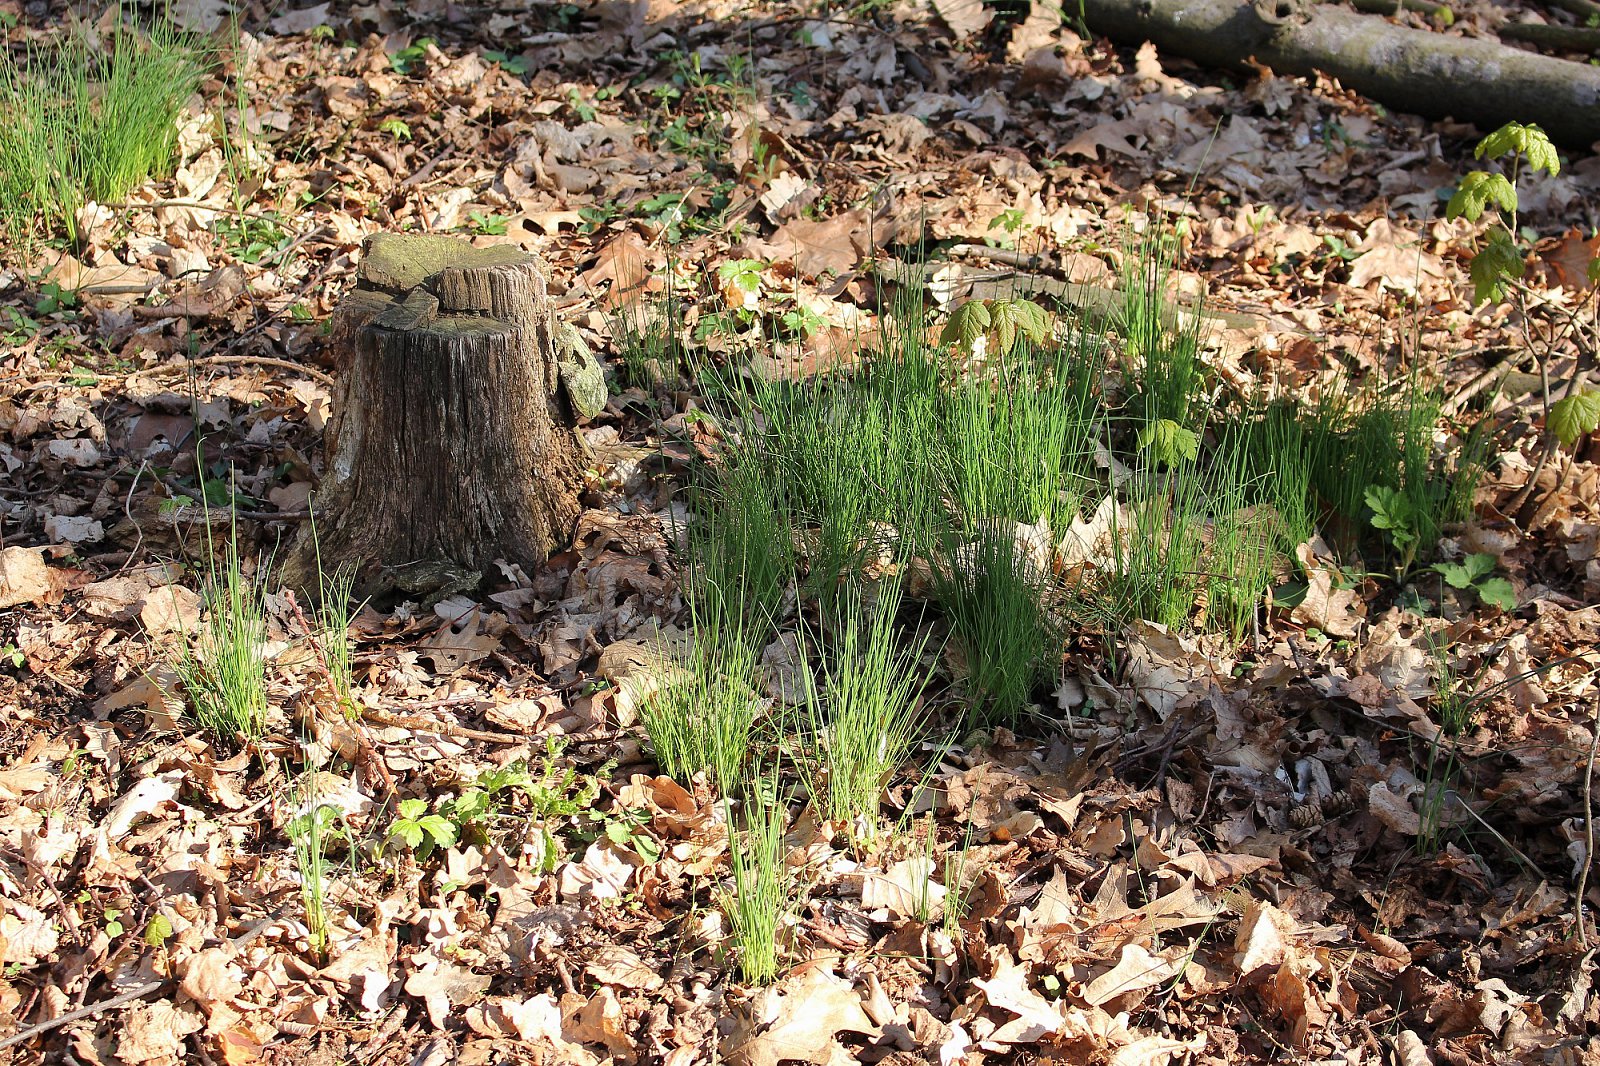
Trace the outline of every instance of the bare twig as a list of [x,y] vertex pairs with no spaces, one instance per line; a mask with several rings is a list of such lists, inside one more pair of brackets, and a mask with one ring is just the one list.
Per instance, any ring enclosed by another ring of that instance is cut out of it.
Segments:
[[1594,864],[1594,845],[1595,841],[1593,795],[1593,782],[1597,751],[1600,746],[1600,699],[1596,699],[1594,710],[1593,734],[1587,760],[1583,791],[1584,813],[1584,846],[1583,866],[1578,875],[1575,906],[1578,938],[1581,946],[1587,950],[1589,946],[1584,910],[1589,871]]
[[183,373],[196,366],[223,365],[256,365],[286,370],[313,378],[331,387],[336,386],[336,380],[324,371],[289,360],[266,356],[244,355],[210,355],[178,363],[169,363],[132,372],[128,377],[152,376],[165,373]]
[[164,980],[138,987],[107,1000],[69,1011],[55,1018],[28,1027],[10,1036],[0,1040],[0,1050],[25,1042],[45,1033],[83,1018],[123,1006],[165,988],[170,983]]

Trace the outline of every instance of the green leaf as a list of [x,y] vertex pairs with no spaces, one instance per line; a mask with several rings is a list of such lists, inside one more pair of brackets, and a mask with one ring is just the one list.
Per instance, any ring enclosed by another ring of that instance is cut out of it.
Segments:
[[941,334],[941,342],[955,345],[962,350],[971,352],[978,339],[989,331],[991,324],[990,309],[985,301],[970,300],[953,311]]
[[1417,539],[1414,510],[1409,499],[1397,490],[1379,485],[1368,486],[1364,495],[1365,503],[1374,512],[1370,523],[1376,528],[1387,531],[1396,547],[1403,550]]
[[1508,233],[1497,228],[1490,231],[1487,242],[1472,259],[1469,272],[1474,285],[1475,302],[1481,303],[1491,299],[1499,299],[1505,294],[1507,279],[1523,277],[1526,265]]
[[151,947],[160,947],[172,936],[174,931],[170,921],[165,915],[158,913],[148,921],[144,934],[144,941]]
[[1441,574],[1451,587],[1463,590],[1473,587],[1493,572],[1497,564],[1496,557],[1489,553],[1475,553],[1467,556],[1459,563],[1448,562],[1435,564],[1432,569]]
[[1043,345],[1050,335],[1050,322],[1049,315],[1042,306],[1027,299],[1005,299],[993,301],[990,307],[991,329],[996,341],[996,350],[1005,354],[1011,351],[1019,334],[1026,337],[1036,345]]
[[411,850],[416,850],[421,844],[425,835],[423,829],[416,821],[399,821],[392,826],[390,834],[391,838],[397,838]]
[[1508,213],[1517,211],[1518,202],[1516,190],[1502,174],[1474,171],[1466,175],[1447,205],[1446,216],[1451,219],[1464,216],[1470,221],[1477,221],[1489,203],[1493,203]]
[[1160,419],[1143,427],[1139,432],[1137,446],[1139,450],[1149,449],[1158,462],[1174,466],[1182,459],[1193,460],[1197,458],[1199,440],[1197,435],[1174,420]]
[[399,819],[415,820],[425,814],[427,810],[427,804],[425,800],[413,798],[401,800],[398,806]]
[[1524,156],[1531,172],[1546,170],[1553,176],[1560,173],[1559,156],[1544,130],[1536,124],[1523,125],[1512,121],[1485,137],[1474,150],[1475,158],[1499,158],[1506,155],[1517,154]]
[[1476,590],[1482,602],[1499,608],[1504,611],[1513,611],[1517,606],[1517,599],[1513,588],[1509,580],[1503,577],[1491,577],[1476,585]]
[[440,815],[435,814],[426,816],[418,821],[419,828],[432,838],[436,845],[446,847],[455,843],[458,838],[458,831],[456,826],[447,819]]
[[1600,255],[1590,261],[1587,268],[1587,275],[1588,279],[1591,284],[1600,285]]
[[1591,389],[1570,394],[1551,406],[1548,418],[1548,427],[1566,447],[1572,447],[1582,437],[1600,428],[1600,390]]

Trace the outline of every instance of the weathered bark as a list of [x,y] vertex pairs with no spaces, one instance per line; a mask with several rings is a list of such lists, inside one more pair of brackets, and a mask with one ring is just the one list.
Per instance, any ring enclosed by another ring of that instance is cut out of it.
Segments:
[[1501,39],[1522,41],[1553,51],[1600,52],[1600,28],[1578,27],[1548,24],[1513,23],[1501,26],[1498,32]]
[[508,245],[479,249],[455,238],[396,234],[369,238],[357,284],[335,311],[332,335],[342,372],[327,433],[328,467],[313,503],[314,524],[305,527],[283,566],[284,582],[314,596],[320,574],[351,566],[361,597],[380,597],[396,592],[435,596],[473,584],[496,559],[539,565],[567,539],[579,509],[577,495],[583,467],[583,444],[573,430],[575,416],[561,394],[558,338],[541,266],[535,258]]
[[1389,107],[1430,117],[1453,117],[1490,130],[1508,121],[1540,124],[1556,141],[1584,150],[1600,138],[1600,69],[1476,39],[1453,37],[1397,26],[1382,19],[1305,0],[1083,0],[1082,14],[1091,30],[1132,46],[1151,40],[1159,49],[1216,67],[1238,68],[1250,57],[1281,73],[1308,75],[1318,71],[1337,77],[1341,84]]

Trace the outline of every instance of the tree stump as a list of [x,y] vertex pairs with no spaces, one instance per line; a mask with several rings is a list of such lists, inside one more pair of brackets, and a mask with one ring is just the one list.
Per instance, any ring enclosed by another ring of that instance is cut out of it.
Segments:
[[313,521],[304,527],[283,565],[284,583],[315,597],[324,576],[346,566],[354,570],[358,596],[383,599],[399,593],[433,599],[476,585],[496,559],[539,566],[570,537],[587,449],[574,428],[581,415],[593,414],[596,382],[605,401],[599,367],[570,330],[558,327],[552,314],[542,267],[536,258],[509,245],[480,248],[451,237],[392,234],[369,238],[355,287],[335,310],[331,334],[341,372],[327,431],[327,468],[312,505]]

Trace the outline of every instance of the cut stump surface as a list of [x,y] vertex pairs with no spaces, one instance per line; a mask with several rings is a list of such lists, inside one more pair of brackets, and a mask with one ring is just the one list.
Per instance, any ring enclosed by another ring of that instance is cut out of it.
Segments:
[[314,523],[305,527],[284,564],[284,582],[314,596],[322,574],[350,566],[363,598],[402,593],[434,597],[474,585],[496,560],[539,566],[567,540],[576,517],[585,449],[574,428],[579,416],[563,389],[565,349],[551,310],[543,268],[535,257],[511,246],[479,248],[451,237],[395,234],[369,238],[356,285],[335,311],[332,333],[341,371],[327,434],[327,468],[313,504]]

